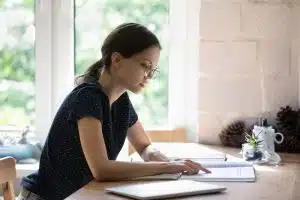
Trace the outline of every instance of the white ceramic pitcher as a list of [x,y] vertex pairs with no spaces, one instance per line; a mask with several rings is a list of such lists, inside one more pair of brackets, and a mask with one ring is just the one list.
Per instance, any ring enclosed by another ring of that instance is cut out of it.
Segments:
[[[266,159],[271,162],[278,163],[281,161],[280,156],[276,153],[275,152],[275,142],[278,144],[282,143],[284,139],[284,138],[283,134],[278,132],[276,133],[274,128],[271,127],[273,126],[259,126],[255,125],[252,131],[253,134],[257,137],[259,141],[263,141],[262,142],[260,145],[260,149],[263,153]],[[280,139],[276,139],[278,138],[279,135],[280,137]]]

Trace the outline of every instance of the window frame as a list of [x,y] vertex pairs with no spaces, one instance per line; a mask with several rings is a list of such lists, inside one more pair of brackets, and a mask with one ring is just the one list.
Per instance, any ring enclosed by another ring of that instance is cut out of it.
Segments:
[[189,142],[198,142],[199,132],[198,124],[199,125],[199,96],[200,62],[200,15],[201,1],[189,0],[181,1],[183,0],[170,0],[170,44],[169,77],[169,89],[169,112],[168,119],[172,129],[180,127],[187,129],[187,138]]
[[36,121],[35,126],[36,134],[39,140],[44,143],[48,134],[49,129],[56,112],[66,95],[74,86],[74,19],[73,0],[36,0],[35,9],[36,41],[35,49],[36,55]]
[[[43,143],[46,139],[52,121],[59,106],[67,94],[74,86],[74,27],[74,0],[36,0],[35,9],[36,37],[36,43],[35,47],[36,57],[36,121],[35,128],[38,139]],[[199,84],[200,66],[199,62],[200,34],[200,11],[201,1],[187,0],[170,0],[170,6],[169,18],[170,26],[169,82],[168,106],[168,126],[160,129],[174,129],[180,127],[188,129],[188,141],[193,142],[198,142],[199,102]]]

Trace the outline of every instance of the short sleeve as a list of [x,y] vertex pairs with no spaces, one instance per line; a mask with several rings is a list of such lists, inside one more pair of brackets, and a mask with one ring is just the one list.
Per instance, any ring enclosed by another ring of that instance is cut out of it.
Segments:
[[102,105],[104,101],[103,99],[103,95],[99,90],[99,89],[91,87],[85,87],[87,88],[83,88],[75,94],[74,95],[74,100],[72,106],[71,104],[68,120],[75,121],[76,121],[84,117],[92,117],[102,121],[103,117],[103,105]]
[[135,124],[138,120],[138,116],[128,96],[128,103],[129,113],[128,128],[129,128]]

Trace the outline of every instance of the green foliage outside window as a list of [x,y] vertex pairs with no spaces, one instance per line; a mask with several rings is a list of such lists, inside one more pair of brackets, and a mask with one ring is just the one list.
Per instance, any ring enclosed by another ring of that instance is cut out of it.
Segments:
[[0,80],[0,125],[8,125],[23,126],[27,124],[34,124],[35,118],[35,48],[34,6],[34,0],[0,0]]
[[[168,0],[75,0],[75,75],[82,73],[90,64],[100,58],[100,50],[104,37],[116,26],[124,22],[137,22],[145,25],[157,35],[161,41],[163,48],[159,62],[160,72],[159,77],[151,82],[148,88],[145,89],[141,95],[136,95],[130,94],[132,100],[142,122],[148,127],[153,126],[165,125],[167,121],[168,93],[168,36],[169,32],[168,27]],[[0,111],[0,125],[13,125],[21,127],[27,124],[34,125],[36,119],[35,114],[35,41],[34,8],[35,0],[0,0]]]

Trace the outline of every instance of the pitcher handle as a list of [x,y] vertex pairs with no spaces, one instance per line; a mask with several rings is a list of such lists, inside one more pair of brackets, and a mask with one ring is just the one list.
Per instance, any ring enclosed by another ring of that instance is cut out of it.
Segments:
[[275,134],[277,135],[275,136],[280,135],[281,139],[279,141],[276,136],[275,138],[275,141],[277,144],[281,144],[283,142],[284,138],[283,134],[278,132]]

